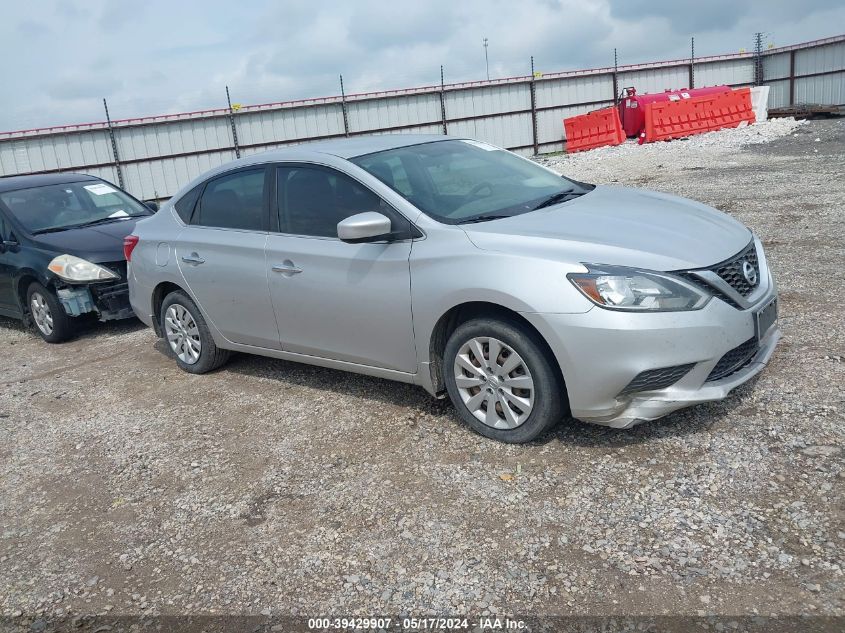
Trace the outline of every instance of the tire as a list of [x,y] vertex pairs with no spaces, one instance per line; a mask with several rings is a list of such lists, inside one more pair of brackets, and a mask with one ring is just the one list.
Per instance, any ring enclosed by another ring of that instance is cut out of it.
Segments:
[[181,291],[173,291],[166,296],[161,306],[160,317],[161,328],[168,352],[175,360],[178,366],[187,373],[202,374],[215,370],[224,364],[230,356],[230,352],[217,347],[200,311],[192,299]]
[[64,342],[72,336],[75,330],[72,318],[68,316],[54,292],[46,288],[38,282],[32,282],[27,289],[27,307],[35,329],[44,341],[54,344]]
[[[535,439],[562,419],[565,409],[565,389],[556,365],[543,343],[536,334],[518,324],[490,318],[479,318],[461,324],[448,339],[444,354],[444,373],[447,390],[460,418],[482,436],[508,443],[524,443]],[[493,364],[488,356],[495,352]],[[493,407],[492,414],[489,405],[492,401]],[[478,355],[483,356],[480,364]]]

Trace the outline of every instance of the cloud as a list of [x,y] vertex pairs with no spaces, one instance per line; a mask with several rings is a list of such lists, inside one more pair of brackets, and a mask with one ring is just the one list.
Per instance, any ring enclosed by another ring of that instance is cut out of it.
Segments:
[[47,93],[49,97],[58,101],[64,101],[107,97],[113,94],[122,87],[123,83],[120,79],[104,75],[98,76],[82,76],[78,75],[56,81],[47,88]]
[[16,60],[4,67],[4,83],[14,87],[14,96],[0,112],[0,129],[15,129],[101,119],[104,95],[115,119],[225,106],[225,85],[230,87],[234,102],[259,103],[337,94],[342,73],[347,93],[435,84],[443,63],[447,82],[483,79],[486,72],[482,38],[488,38],[490,71],[493,76],[527,75],[533,54],[537,69],[544,72],[611,65],[615,47],[621,64],[688,56],[690,37],[695,35],[697,55],[717,54],[751,47],[754,31],[767,32],[768,41],[781,45],[837,34],[845,20],[845,7],[840,0],[716,0],[696,4],[665,0],[436,0],[358,0],[351,2],[320,0],[254,0],[241,4],[225,0],[148,0],[141,4],[108,0],[30,0],[26,3],[6,3],[0,27],[0,58]]

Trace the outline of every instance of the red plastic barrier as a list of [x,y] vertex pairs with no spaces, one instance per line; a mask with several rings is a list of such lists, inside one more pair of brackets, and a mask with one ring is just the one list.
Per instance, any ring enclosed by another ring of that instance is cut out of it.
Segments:
[[727,92],[691,98],[686,100],[648,103],[645,107],[645,129],[641,141],[650,142],[679,138],[724,128],[736,127],[743,122],[752,123],[756,120],[751,103],[750,88],[743,88]]
[[645,107],[647,103],[685,100],[702,96],[731,91],[730,87],[724,85],[701,88],[672,90],[667,90],[661,93],[650,93],[638,94],[635,87],[628,87],[623,89],[624,94],[618,105],[621,123],[627,137],[638,137],[644,129],[645,123]]
[[624,141],[626,137],[623,131],[617,108],[611,107],[564,119],[564,124],[567,153],[586,150],[604,146],[618,145]]

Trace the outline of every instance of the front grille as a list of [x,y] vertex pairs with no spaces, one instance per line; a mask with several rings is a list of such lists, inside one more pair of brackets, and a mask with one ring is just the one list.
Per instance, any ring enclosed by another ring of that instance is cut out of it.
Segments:
[[680,272],[676,274],[700,288],[706,292],[720,299],[735,308],[740,309],[742,308],[733,300],[725,294],[696,275],[688,272]]
[[[748,296],[759,284],[760,278],[760,269],[755,245],[753,240],[742,252],[729,260],[712,268],[714,272],[731,286],[735,290],[744,297]],[[743,263],[747,261],[754,268],[756,280],[754,284],[751,284],[747,281],[743,272]]]
[[[741,295],[746,298],[759,284],[761,276],[758,257],[754,240],[738,254],[723,262],[706,269],[696,269],[700,271],[706,270],[715,273]],[[735,308],[742,309],[742,307],[724,293],[700,277],[693,271],[680,271],[675,273],[679,276],[727,303]],[[754,268],[756,279],[754,286],[748,283],[742,269],[746,261]]]
[[752,338],[731,350],[726,353],[717,363],[708,376],[707,381],[715,381],[730,375],[744,368],[755,356],[759,348],[759,344],[756,336]]
[[691,370],[695,363],[643,371],[634,378],[618,395],[624,395],[636,392],[662,389],[670,386],[678,381]]

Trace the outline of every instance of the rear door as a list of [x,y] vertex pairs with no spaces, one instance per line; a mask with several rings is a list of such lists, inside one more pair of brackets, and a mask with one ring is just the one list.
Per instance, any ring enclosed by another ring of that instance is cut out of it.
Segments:
[[16,254],[7,247],[2,245],[2,241],[9,240],[12,236],[11,227],[1,211],[0,214],[0,309],[6,313],[18,313],[18,306],[14,295],[13,276],[16,267],[15,262]]
[[267,167],[260,166],[236,170],[216,177],[206,184],[191,214],[188,227],[180,234],[176,249],[177,262],[190,292],[206,316],[228,340],[242,344],[268,348],[279,348],[279,335],[269,294],[264,251],[268,235],[268,193]]
[[[270,275],[270,289],[279,327],[282,350],[411,373],[417,369],[411,309],[409,260],[412,224],[361,183],[335,170],[315,165],[280,165],[276,174],[278,232],[272,231],[268,239],[266,267]],[[337,239],[337,222],[364,211],[377,211],[391,218],[394,230],[404,230],[409,238],[391,242],[351,244]]]

